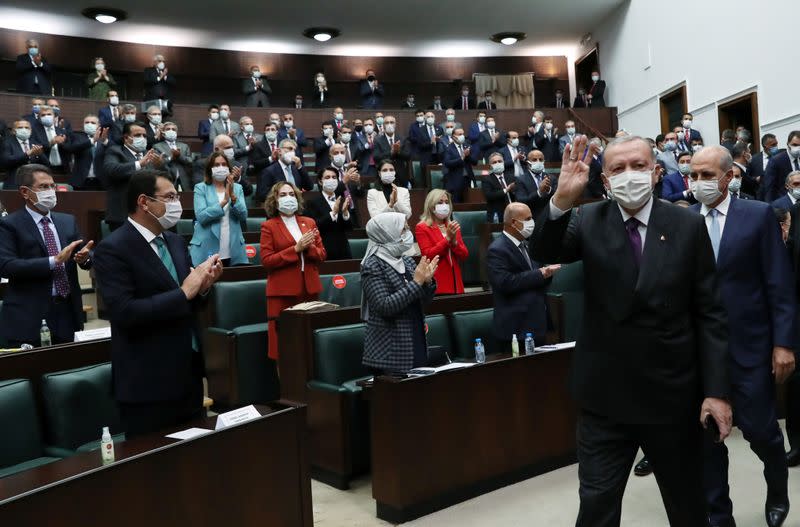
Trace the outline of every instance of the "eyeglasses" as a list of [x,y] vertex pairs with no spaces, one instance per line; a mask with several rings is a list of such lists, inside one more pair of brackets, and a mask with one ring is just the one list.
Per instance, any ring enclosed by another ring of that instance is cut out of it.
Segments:
[[148,198],[158,201],[167,202],[176,202],[180,200],[180,193],[176,192],[161,196],[156,195],[153,197],[148,196]]

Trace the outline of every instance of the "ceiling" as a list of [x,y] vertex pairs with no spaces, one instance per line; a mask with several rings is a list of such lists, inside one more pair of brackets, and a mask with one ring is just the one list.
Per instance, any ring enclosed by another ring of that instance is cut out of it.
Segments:
[[[484,2],[473,0],[294,0],[275,1],[229,0],[224,1],[104,0],[91,1],[27,0],[19,5],[0,0],[0,27],[11,29],[142,43],[242,51],[353,56],[412,56],[431,57],[543,55],[567,55],[576,49],[581,36],[589,32],[625,0],[492,0]],[[82,17],[82,8],[99,6],[122,9],[128,13],[128,20],[107,25]],[[321,26],[341,29],[341,36],[326,43],[319,43],[302,36],[303,29]],[[506,31],[527,32],[527,39],[513,46],[505,46],[488,40],[492,34]]]

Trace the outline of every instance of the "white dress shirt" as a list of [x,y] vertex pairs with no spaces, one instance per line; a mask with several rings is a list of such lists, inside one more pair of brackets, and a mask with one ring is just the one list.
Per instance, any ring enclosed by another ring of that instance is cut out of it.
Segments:
[[[220,259],[228,259],[231,257],[230,252],[230,203],[227,203],[223,209],[223,215],[220,221],[219,249],[218,254]],[[216,194],[220,203],[225,198],[225,190],[222,191],[216,190]]]
[[[44,233],[44,225],[42,225],[41,221],[45,216],[50,220],[48,227],[54,236],[58,252],[62,251],[61,242],[56,227],[49,213],[47,214],[43,214],[25,205],[25,209],[29,213],[37,227],[44,243],[46,244]],[[55,256],[49,256],[49,266],[52,271],[56,267]],[[53,286],[53,296],[55,296],[55,286]]]
[[[726,220],[731,202],[731,196],[729,192],[721,203],[714,208],[718,211],[717,218],[717,223],[719,227],[720,239],[721,240],[726,222]],[[705,204],[701,204],[701,213],[705,218],[706,226],[710,233],[712,218],[709,211],[713,210]]]
[[[295,215],[289,216],[285,216],[281,214],[280,217],[284,223],[289,232],[297,243],[302,236],[302,232],[297,222]],[[301,272],[304,271],[304,256],[303,251],[299,253],[301,264]]]
[[514,167],[514,174],[517,179],[524,173],[520,160],[516,158],[519,152],[518,148],[508,145],[507,147],[513,161]]
[[[330,216],[333,221],[337,221],[339,214],[332,211],[336,203],[337,197],[335,194],[335,192],[329,193],[323,190],[322,194],[330,208],[331,209]],[[342,216],[345,221],[349,220],[350,216],[349,208],[345,210]]]
[[158,246],[153,242],[156,237],[160,237],[163,238],[163,235],[157,235],[152,232],[147,228],[133,220],[132,218],[128,217],[128,220],[144,238],[150,246],[156,255],[160,258],[159,250]]

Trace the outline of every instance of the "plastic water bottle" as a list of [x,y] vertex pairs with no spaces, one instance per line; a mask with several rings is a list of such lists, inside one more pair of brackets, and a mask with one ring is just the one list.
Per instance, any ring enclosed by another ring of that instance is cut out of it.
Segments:
[[513,334],[511,341],[512,358],[513,357],[519,357],[519,344],[518,339],[516,334]]
[[102,460],[104,465],[112,463],[115,461],[114,444],[108,427],[103,427],[101,442],[101,452]]
[[480,338],[475,338],[475,359],[476,363],[485,363],[486,360],[485,355],[485,351],[484,346]]
[[42,322],[40,330],[40,338],[41,346],[43,347],[47,346],[51,346],[52,343],[51,338],[51,333],[49,327],[48,327],[45,319],[42,319]]
[[496,211],[493,216],[493,223],[497,224],[498,223],[500,222],[498,213]]
[[532,333],[527,333],[525,340],[525,355],[533,355],[535,352],[535,347],[534,338]]

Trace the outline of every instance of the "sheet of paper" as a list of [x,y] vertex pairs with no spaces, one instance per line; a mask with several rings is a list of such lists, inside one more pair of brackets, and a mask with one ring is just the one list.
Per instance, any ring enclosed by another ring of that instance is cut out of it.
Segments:
[[212,432],[212,430],[205,429],[201,428],[191,428],[186,430],[180,431],[166,436],[167,438],[171,438],[181,440],[185,440],[189,439]]
[[95,329],[75,332],[74,337],[74,342],[82,342],[102,339],[106,339],[111,337],[111,327],[104,327]]
[[216,423],[215,430],[219,430],[223,428],[261,417],[261,415],[253,405],[251,405],[231,411],[218,415]]
[[545,351],[553,351],[570,348],[574,347],[576,343],[575,341],[570,341],[572,342],[567,342],[548,345],[537,347],[535,349],[536,352]]

